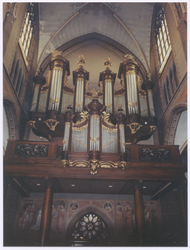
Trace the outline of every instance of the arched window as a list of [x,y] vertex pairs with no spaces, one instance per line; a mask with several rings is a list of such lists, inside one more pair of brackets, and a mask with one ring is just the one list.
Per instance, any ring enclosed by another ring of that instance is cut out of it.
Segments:
[[169,83],[171,91],[172,96],[174,92],[173,80],[171,68],[170,67],[168,73],[169,79]]
[[156,39],[158,51],[160,63],[160,67],[163,68],[169,55],[171,50],[171,46],[168,29],[166,21],[163,7],[162,7],[158,10],[156,20]]
[[11,69],[10,78],[13,79],[13,77],[15,70],[17,58],[17,53],[16,51],[13,62]]
[[177,88],[178,84],[177,83],[176,74],[176,70],[174,61],[172,61],[172,72],[174,84],[175,88]]
[[76,241],[97,242],[105,242],[108,238],[108,229],[105,223],[97,214],[89,212],[89,213],[86,214],[80,217],[80,218],[75,224],[72,230],[72,241]]
[[20,89],[21,80],[22,72],[22,68],[20,68],[18,78],[16,85],[16,91],[18,94],[19,87]]
[[18,94],[19,98],[21,98],[24,84],[25,79],[25,75],[23,73],[21,82],[20,87],[18,90]]
[[168,96],[168,103],[171,98],[171,93],[168,79],[168,77],[166,74],[166,81],[165,79],[166,83],[166,88]]
[[33,3],[29,3],[27,11],[25,15],[25,17],[23,25],[21,30],[20,39],[20,44],[22,48],[22,50],[24,54],[26,59],[27,59],[30,46],[33,33],[34,25],[34,5]]
[[167,106],[169,101],[168,100],[166,89],[165,82],[163,82],[162,85],[163,92],[164,98],[165,106]]
[[3,154],[5,154],[6,149],[7,145],[7,141],[9,138],[9,130],[8,121],[7,114],[4,106],[3,108]]
[[13,79],[13,85],[15,86],[16,83],[18,78],[19,69],[19,65],[20,63],[18,59],[16,65],[16,66]]

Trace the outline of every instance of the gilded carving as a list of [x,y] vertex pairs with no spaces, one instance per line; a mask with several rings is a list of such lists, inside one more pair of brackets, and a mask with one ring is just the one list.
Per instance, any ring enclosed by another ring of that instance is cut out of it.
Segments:
[[69,161],[64,159],[61,160],[63,167],[68,167],[69,165]]
[[117,132],[117,125],[116,128],[111,128],[107,127],[102,124],[102,128],[105,130],[107,131],[105,132]]
[[86,81],[85,89],[85,93],[89,92],[89,88],[88,90],[89,86],[89,81]]
[[93,175],[97,174],[97,169],[99,166],[99,161],[97,160],[91,160],[89,161],[90,165],[90,170],[91,168],[90,173]]
[[59,71],[59,70],[63,71],[62,67],[58,66],[56,66],[52,69],[55,71]]
[[83,167],[84,168],[89,167],[89,162],[87,161],[69,161],[69,167]]
[[94,175],[97,174],[97,169],[100,168],[118,168],[125,169],[127,165],[125,161],[114,162],[110,161],[106,162],[97,160],[81,161],[70,161],[63,159],[65,160],[61,160],[63,167],[73,167],[90,168],[90,174]]
[[79,64],[79,68],[83,68],[85,63],[84,56],[83,55],[79,55],[79,61],[76,62]]
[[145,90],[142,89],[140,80],[140,76],[137,76],[138,87],[139,95],[140,96],[144,98],[146,98],[146,94]]
[[91,91],[93,99],[94,98],[98,98],[98,93],[94,87]]
[[72,131],[82,131],[88,127],[88,123],[86,123],[86,125],[79,127],[72,126]]
[[[76,123],[72,123],[72,127],[73,125],[72,130],[74,127],[77,128],[74,126],[82,124],[84,122],[88,119],[88,112],[86,111],[82,111],[80,114],[80,115],[82,119],[80,121],[76,121]],[[88,126],[88,122],[85,126],[87,126],[85,128]],[[83,127],[82,131],[84,129],[84,125]],[[79,131],[81,130],[76,130]]]
[[111,61],[109,57],[108,56],[105,60],[104,67],[105,65],[105,70],[109,70],[112,65]]
[[47,126],[53,131],[55,131],[55,129],[57,125],[59,122],[56,121],[58,120],[53,119],[49,119],[43,122],[46,123]]
[[[105,111],[102,112],[103,116],[103,121],[108,125],[114,126],[113,125],[110,121],[109,123],[109,120],[110,114]],[[117,124],[113,127],[117,128]]]
[[37,127],[35,125],[36,121],[31,121],[33,120],[29,121],[28,122],[28,123],[31,127],[35,129]]
[[156,126],[150,126],[150,133],[155,132],[157,128]]
[[135,57],[130,54],[127,54],[123,56],[128,60],[129,59],[136,60],[133,58]]
[[121,90],[125,90],[125,86],[124,82],[125,84],[124,79],[124,74],[122,72],[121,77],[121,81],[120,82],[121,86],[120,89],[119,87],[117,91]]
[[55,57],[62,54],[62,51],[61,51],[56,50],[52,51],[52,57]]
[[128,125],[126,126],[129,126],[131,130],[131,133],[134,134],[143,126],[138,123],[134,122],[135,123],[131,123]]
[[103,92],[103,81],[101,81],[99,82],[100,92],[104,93]]

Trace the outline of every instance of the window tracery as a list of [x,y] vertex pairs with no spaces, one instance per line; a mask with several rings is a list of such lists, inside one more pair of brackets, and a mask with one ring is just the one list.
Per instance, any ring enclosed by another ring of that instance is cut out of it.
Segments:
[[105,223],[99,216],[94,213],[91,213],[91,212],[84,215],[77,221],[72,230],[72,239],[75,240],[85,240],[89,241],[96,240],[106,240],[108,237],[108,229]]
[[25,15],[24,22],[21,30],[20,39],[20,44],[22,48],[22,50],[26,59],[27,59],[30,46],[32,38],[34,26],[34,5],[33,3],[29,3],[27,11]]
[[171,51],[171,44],[168,29],[166,20],[163,7],[162,9],[161,7],[157,13],[156,24],[156,39],[158,52],[159,56],[160,64],[161,69],[163,69],[163,65],[164,66],[169,55]]

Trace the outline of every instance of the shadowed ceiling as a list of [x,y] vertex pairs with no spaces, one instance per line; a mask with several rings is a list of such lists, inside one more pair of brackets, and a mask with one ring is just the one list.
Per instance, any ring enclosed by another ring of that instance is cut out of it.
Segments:
[[81,3],[83,2],[75,3],[70,2],[64,3],[46,3],[40,3],[39,6],[40,33],[39,52],[38,58],[39,60],[39,65],[51,52],[51,51],[56,49],[62,45],[78,37],[95,32],[110,38],[122,45],[137,57],[149,72],[150,35],[152,14],[154,3],[116,3],[112,2],[100,3]]
[[[124,56],[128,53],[132,53],[136,57],[147,72],[149,72],[150,40],[152,14],[154,5],[153,3],[116,3],[112,2],[100,3],[80,3],[66,2],[50,3],[39,3],[40,37],[39,43],[38,66],[49,56],[52,51],[59,48],[63,51],[63,56],[70,61],[70,70],[71,74],[68,78],[68,84],[73,87],[72,71],[78,68],[77,60],[79,55],[83,54],[86,62],[85,69],[90,72],[89,83],[89,90],[95,89],[99,91],[98,82],[100,72],[104,71],[104,63],[106,57],[110,57],[112,64],[111,70],[117,75],[120,63],[125,60]],[[117,90],[120,86],[120,79],[116,78],[114,89]]]

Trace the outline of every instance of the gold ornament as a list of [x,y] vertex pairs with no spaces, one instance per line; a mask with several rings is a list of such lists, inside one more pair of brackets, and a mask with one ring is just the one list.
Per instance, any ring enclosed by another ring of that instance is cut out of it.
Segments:
[[138,123],[134,123],[136,122],[132,123],[131,123],[128,125],[126,126],[129,126],[131,130],[131,133],[134,134],[143,126]]
[[36,129],[35,123],[37,122],[35,121],[31,121],[33,120],[29,121],[28,120],[28,124],[34,129]]
[[55,129],[57,125],[59,122],[56,121],[58,120],[53,119],[49,119],[43,122],[46,123],[47,126],[53,131],[55,131]]
[[157,127],[158,126],[150,126],[150,133],[152,133],[156,131]]

